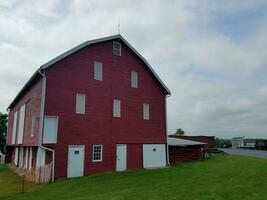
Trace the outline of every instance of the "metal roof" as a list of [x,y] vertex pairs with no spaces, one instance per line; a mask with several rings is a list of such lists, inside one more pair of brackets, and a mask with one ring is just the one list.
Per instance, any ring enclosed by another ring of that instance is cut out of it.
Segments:
[[170,138],[170,136],[167,140],[168,145],[171,146],[189,146],[200,145],[204,145],[207,143],[198,142],[190,140],[181,139],[177,138]]
[[166,94],[168,95],[172,93],[170,91],[167,87],[159,77],[147,61],[144,57],[135,50],[133,46],[128,43],[120,34],[119,34],[111,36],[97,39],[87,41],[75,47],[56,57],[44,64],[40,66],[20,91],[17,96],[16,96],[12,102],[8,107],[8,109],[12,108],[16,102],[22,94],[30,84],[34,78],[38,75],[38,71],[45,69],[49,67],[63,59],[68,56],[89,45],[107,41],[115,39],[119,39],[123,41],[141,60],[145,63],[149,70],[154,76],[164,89]]
[[38,68],[31,77],[26,83],[16,96],[8,107],[7,109],[9,109],[13,107],[17,101],[21,96],[23,93],[27,88],[28,87],[30,86],[30,82],[31,84],[35,78],[37,78],[39,73],[37,72],[42,68]]

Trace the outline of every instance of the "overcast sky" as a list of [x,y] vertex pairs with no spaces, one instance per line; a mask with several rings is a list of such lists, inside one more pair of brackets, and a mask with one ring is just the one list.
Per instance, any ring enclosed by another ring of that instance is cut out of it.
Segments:
[[63,52],[87,40],[117,34],[118,30],[117,26],[119,21],[122,36],[127,40],[145,57],[172,92],[172,96],[168,99],[168,134],[172,133],[178,128],[183,128],[187,134],[196,135],[214,135],[220,137],[229,138],[233,136],[243,136],[257,138],[267,138],[267,1],[245,0],[226,1],[202,0],[191,1],[185,0],[163,1],[99,1],[80,0],[70,1],[47,0],[43,1],[33,0],[0,0],[0,111],[4,112],[9,104],[33,73],[39,66]]

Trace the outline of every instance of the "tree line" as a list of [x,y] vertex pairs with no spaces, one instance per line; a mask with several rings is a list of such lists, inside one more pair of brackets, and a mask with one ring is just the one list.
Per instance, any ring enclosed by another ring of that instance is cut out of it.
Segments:
[[7,127],[8,115],[6,114],[4,114],[0,112],[0,153],[1,151],[4,155],[5,151],[6,141],[7,131]]

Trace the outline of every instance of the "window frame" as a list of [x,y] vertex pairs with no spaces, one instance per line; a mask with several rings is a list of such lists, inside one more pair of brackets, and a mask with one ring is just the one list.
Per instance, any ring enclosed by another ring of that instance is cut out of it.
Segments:
[[[44,118],[44,123],[43,134],[42,143],[45,144],[57,144],[58,132],[59,120],[59,116],[57,116],[45,115]],[[55,141],[51,142],[46,139],[48,138],[45,138],[46,133],[45,130],[45,120],[48,118],[52,118],[56,120],[55,123],[56,121],[55,128]]]
[[[94,80],[101,81],[103,81],[103,65],[102,63],[98,61],[94,61]],[[99,70],[97,69],[99,66]],[[101,74],[98,74],[99,73]]]
[[[96,144],[98,145],[93,145],[92,158],[92,162],[102,162],[103,160],[103,145],[101,144]],[[95,152],[95,147],[100,147],[100,159],[96,159],[94,158]]]
[[[113,117],[118,118],[122,117],[121,116],[121,100],[117,98],[115,99],[113,99]],[[118,102],[118,107],[116,107],[116,102]],[[118,108],[118,111],[115,109]]]
[[[76,106],[75,110],[75,114],[84,115],[85,115],[86,111],[86,95],[82,93],[76,93],[76,105],[74,106]],[[83,106],[83,110],[81,113],[78,108],[79,108],[78,103],[78,98],[79,96],[83,96],[84,98]]]
[[[120,56],[121,56],[121,43],[117,41],[113,41],[113,55]],[[119,45],[119,48],[115,48],[115,45]],[[119,53],[118,55],[116,51],[119,51]]]
[[[147,103],[143,103],[143,120],[150,120],[150,105]],[[147,113],[145,112],[147,111]],[[147,107],[147,110],[146,109]]]
[[17,133],[17,144],[23,144],[24,140],[24,131],[25,127],[26,111],[26,104],[24,104],[20,107],[19,111],[18,124],[17,123],[18,128]]
[[138,72],[132,70],[131,73],[131,87],[134,88],[138,88]]

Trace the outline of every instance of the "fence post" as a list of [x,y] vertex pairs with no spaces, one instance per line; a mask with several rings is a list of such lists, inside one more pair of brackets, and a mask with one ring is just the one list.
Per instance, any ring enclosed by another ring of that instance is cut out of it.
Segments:
[[22,168],[19,168],[19,175],[22,179],[22,182],[21,193],[24,193],[24,189],[25,181],[26,170]]

